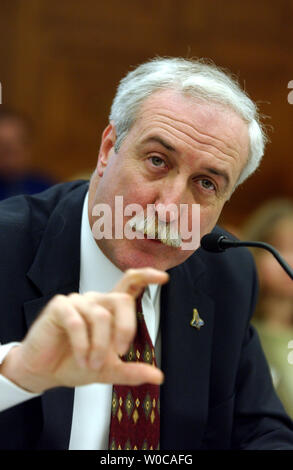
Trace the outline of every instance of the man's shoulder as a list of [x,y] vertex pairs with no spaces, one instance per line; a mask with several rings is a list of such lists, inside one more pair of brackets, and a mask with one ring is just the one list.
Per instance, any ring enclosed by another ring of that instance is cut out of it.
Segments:
[[[79,188],[83,188],[89,182],[81,180],[76,181],[56,184],[42,192],[32,195],[22,195],[11,197],[0,202],[0,224],[2,232],[10,228],[12,229],[19,228],[24,229],[29,226],[33,219],[40,228],[46,221],[59,203],[68,195]],[[34,228],[37,229],[36,225]]]
[[[235,248],[231,248],[224,251],[216,253],[207,251],[200,247],[188,261],[191,266],[199,262],[203,265],[208,279],[212,282],[217,282],[233,285],[236,280],[244,282],[248,281],[251,282],[252,278],[255,278],[255,265],[253,257],[249,249],[243,247]],[[226,236],[237,241],[237,237],[219,226],[215,226],[213,233]]]
[[2,251],[12,246],[16,249],[25,246],[28,250],[28,242],[31,249],[38,244],[39,239],[44,231],[53,212],[57,209],[59,204],[67,197],[71,197],[76,192],[84,193],[88,184],[88,181],[76,181],[57,184],[42,192],[32,195],[20,195],[9,198],[0,202],[0,246]]

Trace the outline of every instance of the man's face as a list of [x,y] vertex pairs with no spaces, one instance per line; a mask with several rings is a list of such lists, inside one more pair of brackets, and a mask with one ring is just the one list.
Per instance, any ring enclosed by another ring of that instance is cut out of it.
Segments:
[[[114,213],[115,196],[123,196],[124,206],[134,203],[139,204],[146,211],[149,204],[162,208],[174,203],[178,209],[177,215],[180,220],[180,205],[187,204],[189,229],[192,225],[191,210],[193,204],[200,204],[200,237],[213,230],[225,202],[230,196],[248,157],[249,141],[247,126],[242,119],[231,110],[215,104],[200,102],[171,90],[155,92],[142,104],[136,120],[116,154],[114,150],[116,136],[114,124],[109,125],[104,131],[98,160],[97,169],[91,182],[89,196],[89,220],[92,228],[95,220],[91,213],[96,204],[107,203]],[[194,251],[167,246],[154,239],[103,239],[96,242],[109,259],[122,270],[138,267],[151,266],[158,269],[167,270],[185,261]],[[123,225],[132,217],[124,215]],[[172,214],[165,221],[174,223]],[[156,216],[161,217],[159,208]]]

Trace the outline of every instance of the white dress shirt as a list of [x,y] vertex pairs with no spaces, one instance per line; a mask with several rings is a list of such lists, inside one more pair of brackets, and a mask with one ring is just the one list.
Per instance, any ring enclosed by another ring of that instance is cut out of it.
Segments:
[[[69,450],[108,450],[108,442],[111,411],[112,385],[108,384],[95,383],[88,385],[75,387],[72,423]],[[79,292],[82,294],[89,291],[109,292],[122,277],[124,273],[110,262],[98,247],[93,237],[88,218],[88,195],[86,195],[83,208],[81,230],[80,261],[80,275]],[[160,296],[161,288],[157,285],[149,285],[145,291],[142,300],[143,311],[147,327],[152,341],[155,346],[157,364],[160,366],[160,356],[161,352],[159,324],[160,316]],[[0,374],[0,411],[37,396],[20,388]],[[19,343],[10,343],[0,347],[0,364],[10,348]]]

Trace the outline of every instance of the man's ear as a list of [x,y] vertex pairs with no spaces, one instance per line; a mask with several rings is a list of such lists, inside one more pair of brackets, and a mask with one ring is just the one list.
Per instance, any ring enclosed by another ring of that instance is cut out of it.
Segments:
[[109,160],[111,154],[113,154],[116,140],[116,133],[115,126],[112,120],[109,125],[104,130],[102,135],[101,144],[98,157],[97,168],[98,176],[102,177]]

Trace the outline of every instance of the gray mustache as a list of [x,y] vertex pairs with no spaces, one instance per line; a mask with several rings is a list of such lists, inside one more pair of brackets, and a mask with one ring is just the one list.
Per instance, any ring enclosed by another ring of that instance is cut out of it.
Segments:
[[168,246],[179,248],[182,244],[182,240],[177,228],[169,223],[162,222],[157,218],[156,214],[148,215],[147,216],[143,213],[141,214],[137,214],[128,221],[127,223],[131,229],[136,231],[142,233],[150,238],[157,239],[161,241],[164,244]]

